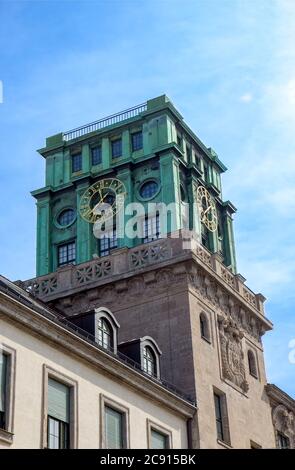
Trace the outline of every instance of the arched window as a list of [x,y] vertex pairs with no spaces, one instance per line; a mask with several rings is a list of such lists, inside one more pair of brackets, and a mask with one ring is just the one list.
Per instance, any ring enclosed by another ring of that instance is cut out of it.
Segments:
[[113,330],[108,320],[103,317],[100,317],[97,322],[97,340],[99,345],[106,349],[111,350],[113,347]]
[[256,378],[258,377],[256,361],[255,356],[253,352],[254,351],[248,350],[248,360],[249,372],[252,376]]
[[206,315],[202,312],[200,315],[200,328],[201,336],[202,338],[208,340],[206,341],[210,341],[210,334],[209,323]]
[[143,356],[143,371],[152,376],[156,376],[156,359],[155,355],[153,351],[150,346],[146,346],[144,347]]

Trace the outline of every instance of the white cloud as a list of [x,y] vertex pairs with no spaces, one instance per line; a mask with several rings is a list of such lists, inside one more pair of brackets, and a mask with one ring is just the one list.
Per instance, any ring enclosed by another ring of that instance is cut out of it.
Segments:
[[252,101],[253,99],[253,95],[250,93],[246,93],[242,95],[241,95],[239,99],[241,99],[239,100],[245,103],[248,103]]

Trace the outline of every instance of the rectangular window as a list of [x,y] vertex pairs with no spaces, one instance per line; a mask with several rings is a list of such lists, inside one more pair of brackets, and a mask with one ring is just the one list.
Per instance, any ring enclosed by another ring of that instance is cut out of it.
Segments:
[[204,164],[204,171],[203,178],[206,183],[210,183],[209,173],[209,169],[207,165]]
[[143,148],[143,136],[141,131],[139,132],[133,133],[131,136],[132,146],[132,150],[133,152],[139,150]]
[[108,406],[105,406],[105,447],[109,449],[120,449],[124,448],[123,432],[124,422],[123,424],[124,417],[122,413]]
[[72,155],[72,173],[74,173],[82,170],[82,155],[81,153],[77,153],[77,154]]
[[122,156],[122,140],[120,139],[118,139],[111,142],[112,158],[118,158]]
[[154,429],[151,429],[151,449],[165,449],[169,448],[169,440],[168,436]]
[[69,442],[70,405],[70,387],[67,386],[49,377],[48,380],[48,411],[47,446],[51,449],[66,449],[70,447]]
[[290,447],[290,443],[289,438],[282,433],[278,432],[278,440],[279,448],[282,449],[289,449]]
[[118,244],[117,243],[116,229],[113,230],[104,232],[103,236],[100,238],[99,243],[99,252],[100,256],[108,256],[113,249],[117,248]]
[[143,224],[143,233],[144,237],[143,239],[143,243],[148,243],[152,241],[160,238],[160,220],[158,212],[155,216],[145,218]]
[[92,164],[93,166],[98,165],[102,163],[102,150],[101,146],[97,146],[92,148],[91,149],[91,156]]
[[223,424],[222,411],[221,400],[221,396],[215,393],[214,395],[215,409],[216,419],[217,435],[218,439],[224,441],[224,431]]
[[75,241],[69,243],[58,246],[58,266],[67,265],[65,264],[73,263],[74,265],[76,258],[76,246]]
[[227,410],[226,397],[224,393],[218,391],[214,391],[214,401],[216,421],[217,439],[226,443],[230,445],[230,440],[229,427]]
[[6,429],[6,424],[7,424],[6,420],[7,414],[7,386],[8,364],[8,356],[1,351],[0,352],[0,429]]
[[177,144],[182,151],[182,141],[183,143],[182,139],[182,135],[178,133],[177,134]]

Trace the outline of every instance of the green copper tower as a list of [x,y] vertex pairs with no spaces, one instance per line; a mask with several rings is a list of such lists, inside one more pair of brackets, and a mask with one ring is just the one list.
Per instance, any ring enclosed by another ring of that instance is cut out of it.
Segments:
[[[32,192],[37,201],[37,276],[45,275],[68,263],[82,263],[101,256],[109,255],[112,250],[125,247],[129,248],[138,244],[150,241],[147,236],[143,239],[117,238],[114,232],[106,239],[98,240],[93,234],[93,226],[82,218],[79,211],[80,200],[86,189],[97,181],[106,178],[115,178],[124,183],[127,195],[124,203],[139,202],[145,206],[151,202],[168,204],[175,203],[177,208],[176,218],[170,221],[169,231],[175,231],[184,227],[199,232],[202,244],[212,253],[219,253],[225,265],[235,273],[236,267],[232,216],[236,209],[231,203],[222,199],[221,175],[226,169],[214,151],[204,145],[188,126],[167,96],[162,95],[145,103],[68,132],[59,133],[46,139],[46,146],[38,151],[46,159],[46,178],[45,187]],[[198,186],[205,187],[215,202],[218,221],[218,229],[211,232],[201,223],[193,205]],[[188,217],[184,219],[182,207],[184,202],[191,203]],[[155,221],[154,237],[160,236],[157,232],[157,221]],[[125,215],[125,222],[131,216]]]

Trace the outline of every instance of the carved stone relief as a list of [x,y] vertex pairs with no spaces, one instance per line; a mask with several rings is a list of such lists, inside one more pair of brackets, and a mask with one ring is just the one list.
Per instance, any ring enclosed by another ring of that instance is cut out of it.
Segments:
[[224,378],[230,381],[247,393],[249,386],[248,382],[246,381],[246,377],[244,363],[244,356],[242,343],[243,333],[238,328],[234,321],[230,318],[227,318],[222,315],[218,315],[218,323],[221,354],[222,372]]

